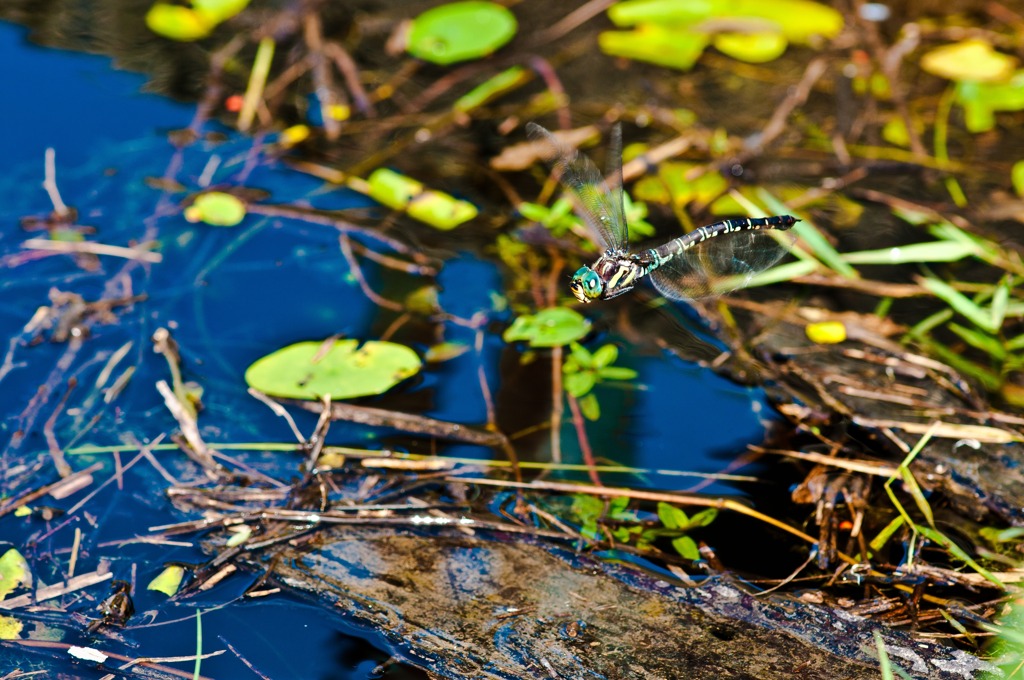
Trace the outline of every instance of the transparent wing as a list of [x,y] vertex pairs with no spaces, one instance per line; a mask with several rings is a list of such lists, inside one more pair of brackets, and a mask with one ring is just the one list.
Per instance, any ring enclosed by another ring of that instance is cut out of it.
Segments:
[[[687,250],[680,250],[685,237],[680,237],[656,249],[661,258],[672,257],[650,273],[651,281],[661,294],[673,300],[690,300],[716,296],[746,286],[754,275],[770,267],[780,260],[786,251],[785,247],[769,234],[762,231],[749,230],[719,235],[696,244]],[[782,238],[787,241],[791,236],[787,235]]]
[[615,125],[609,151],[609,166],[618,169],[610,173],[611,186],[588,157],[574,149],[563,146],[551,132],[534,123],[528,123],[526,129],[530,138],[544,143],[547,150],[547,161],[552,164],[558,178],[574,197],[578,213],[594,234],[599,244],[606,249],[625,249],[628,243],[628,231],[624,214],[622,191],[621,150],[621,129]]

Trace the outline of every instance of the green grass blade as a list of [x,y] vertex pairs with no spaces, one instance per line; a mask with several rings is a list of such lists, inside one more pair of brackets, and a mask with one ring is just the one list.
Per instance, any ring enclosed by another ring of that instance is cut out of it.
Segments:
[[953,262],[976,254],[976,250],[956,241],[938,241],[934,242],[919,243],[875,250],[846,253],[841,255],[843,261],[852,264],[901,264],[925,262]]
[[942,280],[932,277],[917,277],[918,282],[930,292],[945,302],[957,312],[968,319],[977,326],[993,334],[997,332],[999,328],[993,328],[991,324],[992,320],[991,314],[983,308]]
[[949,323],[947,327],[967,343],[987,354],[997,361],[1003,361],[1006,357],[1006,353],[1005,349],[999,340],[990,335],[967,328],[955,323]]
[[[804,220],[792,227],[790,231],[796,234],[811,251],[813,255],[832,270],[844,276],[851,278],[859,278],[859,274],[850,264],[846,263],[824,235],[808,221]],[[754,192],[758,199],[765,205],[769,212],[776,214],[785,214],[788,210],[787,206],[763,188],[759,188]]]

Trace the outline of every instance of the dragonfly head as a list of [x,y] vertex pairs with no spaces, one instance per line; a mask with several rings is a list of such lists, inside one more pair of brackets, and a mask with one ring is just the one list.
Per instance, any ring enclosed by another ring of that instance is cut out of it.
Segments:
[[584,303],[588,303],[600,298],[602,294],[604,286],[602,281],[598,274],[588,266],[583,266],[574,274],[570,285],[571,291],[578,301]]

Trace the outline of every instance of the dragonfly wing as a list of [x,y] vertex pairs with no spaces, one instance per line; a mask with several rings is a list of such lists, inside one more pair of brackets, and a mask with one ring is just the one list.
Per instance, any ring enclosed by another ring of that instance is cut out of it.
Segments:
[[746,286],[754,275],[767,269],[780,260],[787,250],[781,243],[764,231],[751,230],[722,234],[695,244],[686,250],[682,250],[683,237],[674,240],[656,249],[660,257],[669,259],[650,273],[651,281],[661,294],[673,300],[692,300],[720,295]]
[[[549,131],[534,123],[528,123],[526,127],[529,137],[545,144],[547,155],[546,160],[552,164],[559,180],[573,195],[579,215],[593,232],[600,245],[606,249],[625,249],[628,241],[628,233],[624,215],[621,176],[621,152],[616,152],[618,167],[618,173],[614,173],[611,187],[589,158],[575,149],[565,146]],[[621,131],[616,130],[612,136],[613,147],[617,138],[621,150]]]

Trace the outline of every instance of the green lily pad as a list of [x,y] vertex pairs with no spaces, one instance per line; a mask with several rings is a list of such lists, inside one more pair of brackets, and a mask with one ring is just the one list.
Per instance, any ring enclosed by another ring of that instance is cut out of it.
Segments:
[[842,15],[831,7],[809,0],[773,0],[769,3],[762,0],[702,0],[698,2],[685,2],[678,0],[629,0],[614,4],[608,11],[608,15],[617,26],[631,26],[641,24],[683,27],[721,20],[724,26],[737,19],[758,19],[768,23],[788,41],[805,44],[819,37],[832,38],[842,30],[844,23]]
[[198,195],[192,205],[185,210],[184,217],[191,222],[203,222],[209,225],[230,227],[238,224],[246,217],[246,207],[244,202],[236,196],[222,192],[213,191]]
[[161,36],[183,42],[195,41],[208,36],[217,23],[215,18],[207,14],[188,7],[158,2],[151,7],[144,18],[148,29]]
[[245,372],[245,380],[249,386],[272,396],[297,399],[318,399],[328,394],[333,399],[346,399],[380,394],[419,371],[422,365],[420,358],[413,350],[403,345],[382,341],[369,341],[361,345],[354,339],[340,339],[325,351],[321,342],[300,342],[281,349],[254,362]]
[[427,10],[414,19],[408,38],[407,51],[415,57],[441,65],[485,57],[506,44],[516,34],[517,22],[513,12],[502,6],[491,2],[473,1],[451,3]]
[[936,48],[923,55],[920,60],[921,68],[930,73],[953,81],[1004,82],[1012,76],[1016,60],[1012,57],[998,52],[986,41],[979,39],[970,39]]
[[170,597],[177,593],[181,585],[184,575],[184,568],[178,564],[168,566],[148,584],[147,589],[163,593]]
[[18,550],[11,548],[0,557],[0,600],[4,599],[12,592],[21,587],[30,587],[32,583],[32,576],[28,563]]
[[571,308],[556,307],[543,310],[534,315],[525,315],[518,317],[504,333],[503,338],[506,342],[525,341],[532,347],[555,347],[567,345],[586,336],[590,329],[590,321]]

